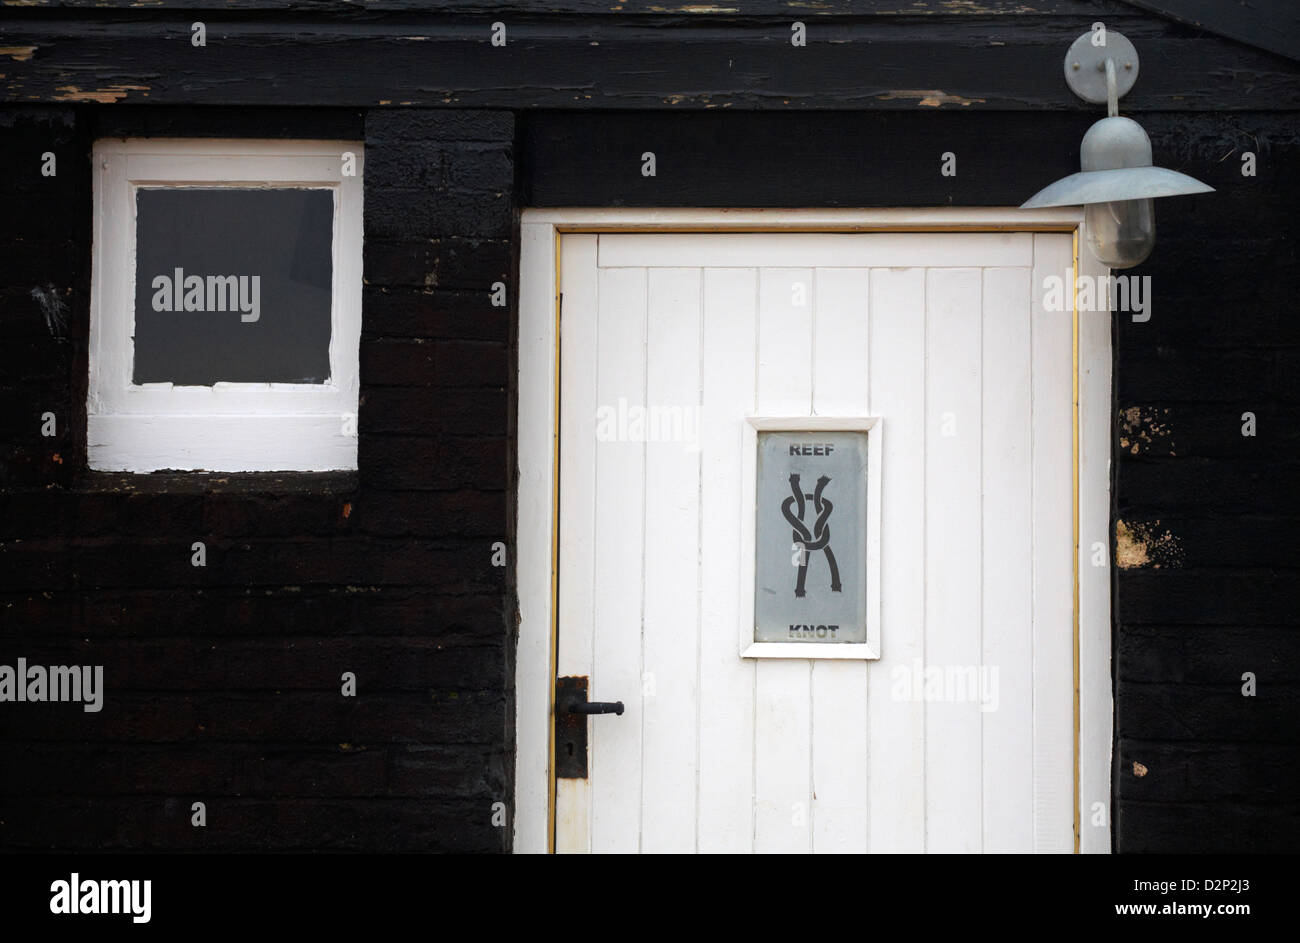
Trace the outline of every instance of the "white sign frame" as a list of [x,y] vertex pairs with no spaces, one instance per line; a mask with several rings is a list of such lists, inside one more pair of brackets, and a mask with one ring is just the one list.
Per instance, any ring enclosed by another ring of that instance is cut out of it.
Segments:
[[[881,658],[880,577],[881,465],[883,422],[881,417],[816,417],[747,417],[742,427],[741,552],[740,621],[739,654],[741,658],[833,659],[875,660]],[[757,450],[759,432],[863,432],[867,433],[866,641],[862,643],[772,642],[755,641]]]

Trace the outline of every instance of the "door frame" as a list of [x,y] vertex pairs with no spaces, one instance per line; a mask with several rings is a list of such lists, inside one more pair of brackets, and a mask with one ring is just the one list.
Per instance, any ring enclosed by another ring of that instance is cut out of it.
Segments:
[[[566,233],[718,232],[1071,232],[1076,275],[1104,276],[1110,273],[1088,250],[1081,207],[1034,209],[1008,208],[836,209],[524,209],[520,229],[520,293],[518,318],[516,560],[518,637],[515,664],[515,744],[513,850],[522,854],[554,851],[554,737],[553,704],[556,672],[558,541],[560,272],[562,239]],[[1111,670],[1111,566],[1092,566],[1093,546],[1101,542],[1110,558],[1112,371],[1110,311],[1079,313],[1072,292],[1073,410],[1072,500],[1073,504],[1074,851],[1105,854],[1111,851],[1113,709]]]

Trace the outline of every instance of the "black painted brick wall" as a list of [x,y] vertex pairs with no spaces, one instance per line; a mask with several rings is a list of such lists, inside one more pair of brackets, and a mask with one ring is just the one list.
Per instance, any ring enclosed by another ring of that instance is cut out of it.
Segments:
[[[89,147],[104,118],[92,108],[0,110],[0,393],[4,398],[0,475],[0,664],[103,664],[107,694],[98,715],[67,704],[6,704],[0,712],[0,849],[508,851],[510,829],[492,826],[493,804],[511,799],[513,611],[510,572],[490,565],[493,541],[510,542],[510,337],[516,290],[513,121],[509,113],[372,111],[365,117],[365,269],[358,473],[345,475],[95,476],[84,469],[84,414],[91,210]],[[231,116],[148,121],[163,133],[221,133]],[[242,126],[293,136],[303,124],[246,120]],[[47,410],[58,416],[58,437],[42,438],[39,417]],[[506,281],[510,307],[490,306],[490,285]],[[207,568],[190,566],[190,544],[207,543]],[[58,176],[40,176],[40,154],[57,153]],[[344,671],[357,674],[358,697],[340,696]],[[194,801],[207,803],[207,827],[189,824]],[[67,326],[46,317],[61,302]]]
[[[1117,316],[1116,516],[1131,536],[1120,547],[1115,610],[1117,849],[1122,852],[1292,851],[1300,840],[1300,492],[1300,326],[1295,295],[1300,279],[1300,179],[1300,119],[1293,113],[1248,113],[1232,115],[1145,115],[1141,121],[1152,136],[1157,162],[1204,178],[1218,194],[1157,201],[1157,246],[1150,259],[1132,273],[1150,275],[1155,299],[1149,322]],[[1242,154],[1257,154],[1257,177],[1242,176]],[[1245,412],[1256,414],[1257,435],[1242,436]],[[1245,672],[1256,675],[1256,696],[1242,696]]]
[[[17,655],[106,664],[110,705],[99,717],[33,705],[0,711],[0,841],[3,847],[503,849],[505,831],[489,827],[491,801],[510,796],[513,580],[487,565],[492,540],[509,539],[511,326],[515,297],[512,179],[516,157],[525,158],[520,190],[539,203],[627,204],[626,190],[606,176],[573,173],[588,153],[639,155],[647,128],[623,118],[589,129],[560,125],[565,146],[546,148],[547,120],[527,121],[531,152],[514,154],[512,120],[503,113],[372,111],[367,116],[365,319],[362,350],[361,471],[355,480],[238,481],[153,495],[87,484],[79,463],[89,271],[89,128],[86,109],[1,111],[0,393],[5,399],[0,487],[0,664]],[[1116,765],[1114,831],[1117,851],[1290,850],[1300,838],[1296,784],[1300,752],[1300,554],[1294,532],[1300,520],[1300,320],[1296,316],[1300,125],[1292,113],[1144,114],[1158,161],[1209,181],[1219,194],[1159,201],[1157,251],[1132,274],[1153,276],[1152,320],[1116,319],[1115,519],[1125,525],[1115,576]],[[935,141],[990,128],[1011,188],[990,176],[971,186],[905,168],[935,163],[928,144],[893,171],[844,178],[817,202],[844,205],[986,204],[991,185],[1007,200],[1071,169],[1078,138],[1066,125],[1042,135],[1043,116],[930,114],[896,142]],[[652,202],[798,205],[798,145],[783,148],[767,122],[804,119],[691,113],[645,118],[649,128],[697,129]],[[35,289],[66,304],[67,328],[49,327]],[[338,697],[338,673],[357,670],[363,696],[353,703]],[[209,540],[209,569],[188,567],[189,542]],[[497,279],[510,285],[510,308],[491,309],[487,289]],[[58,182],[39,177],[39,153],[60,153]],[[39,438],[39,414],[48,409],[60,416],[60,436]],[[736,160],[735,141],[769,141],[757,160]],[[209,802],[208,829],[188,827],[192,800]],[[1242,151],[1258,154],[1258,176],[1240,176]],[[1257,696],[1241,697],[1242,673],[1257,675]],[[1257,414],[1258,435],[1240,435],[1245,411]],[[868,136],[876,117],[853,116]]]

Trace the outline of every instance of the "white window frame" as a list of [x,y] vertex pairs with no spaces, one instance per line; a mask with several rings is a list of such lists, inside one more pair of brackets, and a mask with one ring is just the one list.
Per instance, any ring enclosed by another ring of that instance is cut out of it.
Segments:
[[[237,472],[351,470],[357,467],[356,417],[359,393],[359,344],[361,331],[363,146],[353,141],[201,140],[154,138],[101,140],[94,145],[94,221],[87,414],[87,460],[91,470],[145,473],[166,470]],[[329,379],[323,384],[222,382],[204,386],[133,382],[136,251],[136,192],[142,187],[329,188],[334,194]],[[355,175],[343,175],[343,154],[355,154]]]
[[[740,594],[740,654],[742,658],[880,659],[880,550],[882,423],[880,417],[818,417],[748,417],[742,427],[742,464]],[[756,527],[758,434],[768,432],[865,432],[867,436],[866,578],[867,586],[865,641],[859,643],[776,642],[755,640]]]

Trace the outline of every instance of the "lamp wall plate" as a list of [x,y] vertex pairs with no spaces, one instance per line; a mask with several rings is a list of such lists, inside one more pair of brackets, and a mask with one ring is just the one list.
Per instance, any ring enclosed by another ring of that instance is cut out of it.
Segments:
[[1073,42],[1065,58],[1064,71],[1067,84],[1076,96],[1090,103],[1101,104],[1108,102],[1105,62],[1108,58],[1114,60],[1117,97],[1123,97],[1135,84],[1139,69],[1139,61],[1135,46],[1125,37],[1111,29],[1104,32],[1105,45],[1093,45],[1094,32],[1086,32]]

